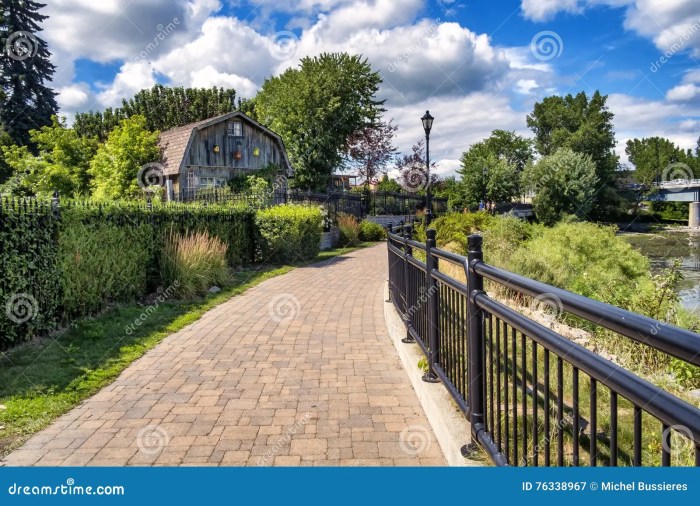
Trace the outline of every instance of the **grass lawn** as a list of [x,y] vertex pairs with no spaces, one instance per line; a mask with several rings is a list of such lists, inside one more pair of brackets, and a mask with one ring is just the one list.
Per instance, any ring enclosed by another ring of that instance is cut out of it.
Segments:
[[[158,305],[157,311],[149,311],[149,315],[140,326],[131,326],[135,319],[144,314],[147,304],[120,305],[95,318],[82,320],[55,335],[38,339],[0,355],[0,457],[7,455],[34,434],[117,378],[123,370],[169,335],[196,321],[208,310],[266,280],[287,273],[298,265],[277,267],[262,267],[235,273],[230,284],[217,294],[202,299],[185,301],[167,301]],[[335,249],[320,253],[315,260],[306,264],[326,261],[370,244],[363,244],[356,248]],[[128,335],[126,329],[130,326],[134,330]]]

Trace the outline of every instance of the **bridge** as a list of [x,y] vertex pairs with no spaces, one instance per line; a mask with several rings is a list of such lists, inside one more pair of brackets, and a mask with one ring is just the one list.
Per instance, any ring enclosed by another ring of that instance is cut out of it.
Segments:
[[654,201],[669,202],[689,202],[689,214],[688,221],[689,227],[694,228],[700,227],[700,179],[676,179],[669,181],[665,181],[658,183],[654,183],[650,191],[650,200]]

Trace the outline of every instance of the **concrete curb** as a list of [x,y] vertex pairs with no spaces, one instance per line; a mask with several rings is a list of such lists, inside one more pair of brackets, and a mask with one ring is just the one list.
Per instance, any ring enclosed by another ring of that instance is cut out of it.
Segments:
[[418,344],[407,344],[400,342],[406,335],[404,323],[391,302],[388,302],[388,283],[384,288],[384,314],[388,333],[392,340],[406,372],[419,399],[438,441],[448,465],[453,466],[478,466],[483,467],[484,463],[468,459],[462,456],[461,449],[464,445],[471,444],[470,425],[445,388],[440,384],[427,383],[422,381],[422,373],[416,365],[423,356]]

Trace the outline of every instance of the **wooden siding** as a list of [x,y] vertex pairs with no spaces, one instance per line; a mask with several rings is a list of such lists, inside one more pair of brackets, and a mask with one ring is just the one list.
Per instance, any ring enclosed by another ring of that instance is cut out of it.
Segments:
[[[271,163],[278,164],[282,170],[286,169],[283,157],[280,152],[277,141],[266,133],[243,119],[236,118],[232,121],[242,121],[242,137],[229,137],[227,131],[227,121],[223,121],[200,130],[196,132],[186,156],[186,165],[192,167],[223,167],[237,169],[261,169]],[[234,153],[237,149],[241,151],[242,156],[238,161],[234,157]],[[255,157],[253,153],[256,146],[260,151],[259,156]],[[217,144],[220,149],[219,153],[214,153],[213,147]],[[239,141],[241,148],[236,148]]]

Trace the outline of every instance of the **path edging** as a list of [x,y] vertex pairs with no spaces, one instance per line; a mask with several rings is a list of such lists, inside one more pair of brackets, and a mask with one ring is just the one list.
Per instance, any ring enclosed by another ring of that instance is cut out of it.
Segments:
[[398,355],[416,393],[449,466],[478,466],[483,467],[484,463],[464,458],[461,453],[461,448],[472,441],[471,437],[470,424],[455,404],[447,390],[440,384],[433,384],[422,381],[422,373],[416,365],[423,356],[417,344],[407,344],[400,342],[406,335],[405,324],[389,299],[388,282],[384,287],[384,316],[388,334],[391,338]]

